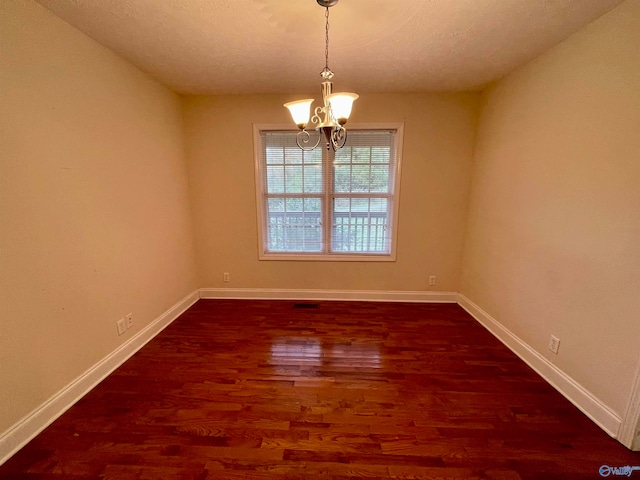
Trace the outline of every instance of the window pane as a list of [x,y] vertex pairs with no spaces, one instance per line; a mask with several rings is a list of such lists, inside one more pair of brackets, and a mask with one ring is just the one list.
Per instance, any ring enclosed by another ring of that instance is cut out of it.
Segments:
[[296,146],[292,146],[294,147],[289,147],[285,149],[285,164],[301,164],[303,156],[303,151]]
[[287,198],[285,201],[286,211],[289,212],[302,212],[303,210],[303,199],[301,198]]
[[369,146],[365,147],[354,147],[352,155],[352,163],[370,163],[371,157],[371,150]]
[[268,200],[268,211],[271,212],[284,212],[284,199],[280,198],[271,198],[269,199]]
[[370,203],[370,199],[366,198],[355,198],[351,200],[351,213],[364,213],[368,212]]
[[384,147],[372,147],[371,152],[371,159],[372,163],[389,163],[391,152],[391,146],[386,146]]
[[285,191],[284,186],[284,171],[283,167],[279,166],[267,166],[267,193],[282,193]]
[[334,188],[335,192],[342,193],[347,193],[351,191],[351,165],[336,165],[334,168]]
[[320,165],[322,162],[322,149],[318,148],[310,151],[304,151],[303,153],[304,163],[307,165],[313,164]]
[[370,184],[370,167],[367,163],[367,165],[353,165],[352,169],[351,188],[351,192],[369,192]]
[[304,170],[304,193],[319,193],[323,191],[322,165],[305,165]]
[[278,147],[266,147],[266,164],[284,164],[284,152],[282,148]]
[[383,198],[374,198],[370,200],[370,211],[373,212],[379,213],[380,212],[387,212],[389,207],[389,202],[387,199]]
[[321,210],[321,200],[318,198],[305,198],[304,201],[304,211],[307,212],[320,212]]
[[378,193],[390,193],[389,182],[389,169],[388,165],[371,165],[371,176],[370,191]]
[[291,166],[287,165],[285,168],[285,188],[286,193],[302,193],[302,180],[303,182],[302,173],[302,166]]
[[388,210],[389,203],[387,199],[373,198],[336,198],[334,202],[332,233],[332,252],[386,253],[390,252],[390,243],[388,233],[388,221],[389,217]]
[[334,199],[334,211],[339,212],[349,212],[351,207],[351,199],[347,198],[338,198]]
[[343,163],[351,163],[351,147],[347,146],[346,146],[341,149],[335,152],[335,159],[334,163],[338,164]]
[[320,198],[269,198],[267,202],[267,217],[266,221],[267,237],[267,251],[274,252],[318,252],[322,251],[321,209],[322,203]]

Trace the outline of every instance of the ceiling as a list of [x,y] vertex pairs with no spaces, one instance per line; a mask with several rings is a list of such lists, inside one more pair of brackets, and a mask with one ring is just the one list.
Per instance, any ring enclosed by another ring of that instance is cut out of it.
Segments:
[[[312,92],[319,88],[320,72],[324,66],[325,10],[313,0],[37,0],[58,16],[123,57],[180,94],[239,94]],[[329,65],[335,73],[335,90],[372,92],[476,91],[529,61],[619,4],[623,0],[343,0],[330,9],[330,50]]]

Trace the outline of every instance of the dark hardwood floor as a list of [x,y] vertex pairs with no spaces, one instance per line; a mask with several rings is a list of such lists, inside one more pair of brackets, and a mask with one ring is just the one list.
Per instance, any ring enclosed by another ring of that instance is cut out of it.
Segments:
[[187,479],[489,479],[499,480],[600,478],[599,466],[640,465],[640,454],[632,452],[610,438],[456,305],[341,302],[324,302],[295,309],[292,301],[200,301],[0,468],[0,480]]

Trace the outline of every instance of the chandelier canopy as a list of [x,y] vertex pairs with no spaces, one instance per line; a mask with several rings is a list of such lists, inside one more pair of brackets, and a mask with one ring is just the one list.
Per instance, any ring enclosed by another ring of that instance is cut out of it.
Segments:
[[[328,66],[329,60],[329,8],[337,4],[339,0],[316,0],[319,5],[325,8],[325,66],[320,74],[322,78],[321,87],[323,106],[315,109],[313,116],[311,116],[311,105],[315,99],[305,99],[283,104],[289,110],[294,121],[300,130],[296,138],[297,145],[304,150],[313,150],[319,145],[320,141],[324,136],[327,149],[335,150],[343,147],[347,138],[345,125],[351,113],[353,102],[358,98],[358,94],[345,92],[333,93],[332,89],[333,85],[331,81],[334,75]],[[311,135],[307,129],[310,122],[319,134],[315,144],[311,139]]]

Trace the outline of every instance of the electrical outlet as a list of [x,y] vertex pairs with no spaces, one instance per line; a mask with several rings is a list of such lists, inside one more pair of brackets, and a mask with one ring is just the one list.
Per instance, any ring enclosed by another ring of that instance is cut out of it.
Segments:
[[228,272],[224,272],[223,275],[223,281],[225,282],[229,282],[230,280],[230,274]]
[[552,335],[549,342],[548,346],[549,350],[555,354],[558,354],[559,347],[560,343],[560,339]]
[[128,313],[125,317],[126,328],[128,329],[132,327],[133,325],[133,315],[132,313]]
[[121,318],[116,322],[118,335],[120,335],[124,334],[127,328],[125,318]]
[[430,276],[429,277],[429,286],[436,286],[436,276],[434,275]]

